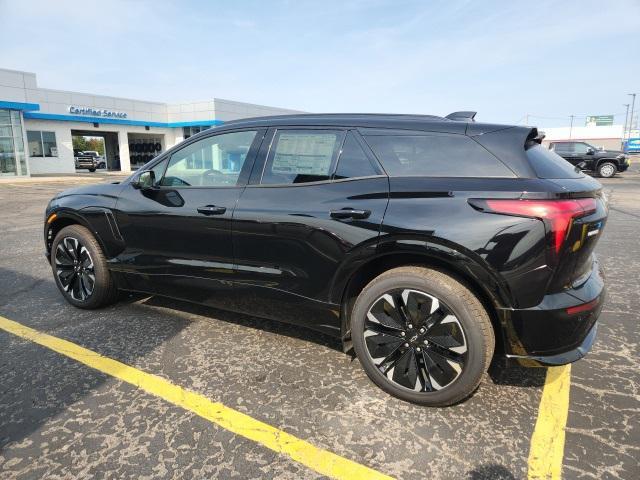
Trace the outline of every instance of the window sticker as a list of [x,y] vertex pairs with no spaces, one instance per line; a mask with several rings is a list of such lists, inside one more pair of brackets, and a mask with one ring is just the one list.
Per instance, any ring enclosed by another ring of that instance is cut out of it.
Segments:
[[283,174],[310,175],[318,175],[325,176],[329,174],[337,138],[336,134],[323,134],[311,133],[307,134],[293,133],[280,133],[278,139],[272,165],[272,172]]

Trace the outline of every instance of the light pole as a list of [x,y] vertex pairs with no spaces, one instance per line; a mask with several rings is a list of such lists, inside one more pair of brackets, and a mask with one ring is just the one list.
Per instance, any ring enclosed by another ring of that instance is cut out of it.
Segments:
[[634,117],[633,119],[634,112],[634,108],[635,104],[636,93],[630,93],[632,94],[627,94],[631,96],[632,96],[631,113],[630,119],[629,122],[629,138],[631,138],[631,131],[633,128]]
[[627,129],[627,127],[629,108],[630,104],[624,104],[622,105],[626,107],[625,117],[625,121],[624,125],[622,138],[621,143],[621,149],[625,150],[624,149],[624,146]]
[[573,125],[574,115],[570,115],[570,122],[569,139],[573,138],[572,137],[572,129]]

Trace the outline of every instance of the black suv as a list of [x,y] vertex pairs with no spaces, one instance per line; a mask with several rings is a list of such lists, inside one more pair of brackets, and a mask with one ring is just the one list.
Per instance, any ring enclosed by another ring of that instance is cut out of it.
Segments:
[[599,149],[587,143],[579,141],[554,141],[549,144],[549,148],[572,164],[582,169],[595,172],[602,177],[607,178],[613,177],[618,172],[623,172],[627,170],[629,166],[628,157],[621,151],[616,151]]
[[167,296],[304,326],[340,338],[346,351],[353,348],[369,378],[384,390],[402,399],[425,405],[449,405],[469,396],[479,384],[495,352],[529,365],[560,365],[580,359],[592,346],[606,290],[593,251],[607,218],[607,204],[599,184],[544,147],[535,128],[474,123],[472,113],[462,112],[448,117],[350,114],[295,115],[234,121],[196,135],[157,157],[120,184],[98,184],[65,191],[53,198],[46,209],[44,239],[55,282],[68,302],[80,308],[98,308],[116,301],[119,289]]

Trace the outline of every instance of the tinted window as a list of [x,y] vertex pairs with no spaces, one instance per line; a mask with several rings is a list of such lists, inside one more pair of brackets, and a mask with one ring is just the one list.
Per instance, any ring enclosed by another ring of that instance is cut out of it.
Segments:
[[159,184],[162,177],[167,166],[168,160],[169,159],[165,159],[148,170],[150,170],[154,172],[155,184]]
[[463,135],[422,136],[394,136],[365,136],[367,141],[382,163],[388,174],[392,176],[471,177],[515,177],[514,173],[495,157],[472,139]]
[[589,149],[595,150],[593,147],[588,144],[584,143],[576,143],[574,149],[575,147],[575,153],[582,155],[586,154]]
[[557,143],[553,145],[553,150],[559,153],[563,153],[564,154],[569,153],[573,153],[574,149],[573,147],[574,143]]
[[174,153],[171,158],[161,185],[172,186],[225,186],[236,185],[244,162],[255,137],[257,131],[243,131],[216,135],[205,138],[191,144]]
[[320,130],[281,130],[276,132],[264,169],[261,184],[289,184],[328,180],[333,172],[337,156],[343,137],[343,133],[338,131]]
[[531,165],[539,178],[559,179],[560,178],[580,178],[584,175],[571,164],[554,152],[545,148],[539,144],[526,149],[526,154]]
[[377,175],[377,172],[372,165],[370,161],[357,140],[352,133],[349,132],[340,153],[336,172],[333,178],[340,179]]

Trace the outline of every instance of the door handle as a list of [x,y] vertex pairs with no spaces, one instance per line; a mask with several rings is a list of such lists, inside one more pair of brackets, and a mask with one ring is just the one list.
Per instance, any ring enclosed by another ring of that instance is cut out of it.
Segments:
[[330,213],[330,217],[338,219],[345,219],[349,218],[356,219],[365,219],[369,217],[372,211],[369,210],[355,209],[348,207],[338,210],[332,210]]
[[198,212],[205,215],[220,215],[225,213],[226,211],[226,207],[217,206],[213,205],[208,205],[197,208]]

